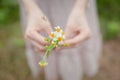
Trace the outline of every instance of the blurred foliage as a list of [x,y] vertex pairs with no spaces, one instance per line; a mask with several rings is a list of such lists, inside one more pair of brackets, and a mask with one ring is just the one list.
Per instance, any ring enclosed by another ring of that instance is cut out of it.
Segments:
[[120,14],[119,16],[120,10],[120,0],[97,0],[97,4],[100,17],[101,17],[108,20],[120,20]]
[[7,24],[18,20],[19,18],[19,13],[17,0],[0,0],[0,24],[3,25],[7,23]]
[[20,38],[11,38],[10,41],[10,43],[17,47],[24,47],[24,41]]
[[3,41],[0,41],[0,51],[3,47],[5,45],[1,42]]
[[103,35],[103,38],[106,40],[112,39],[116,38],[120,36],[120,14],[119,16],[120,10],[120,0],[97,0],[97,4],[100,21],[100,24]]
[[103,39],[105,40],[109,40],[119,38],[120,36],[120,22],[119,24],[120,21],[110,20],[106,20],[102,18],[101,20],[100,18],[100,24],[101,22],[100,26],[101,24],[101,31],[103,35]]
[[107,34],[103,35],[105,39],[112,39],[118,36],[120,32],[120,30],[118,22],[110,22],[106,25],[108,26],[106,32],[106,33]]

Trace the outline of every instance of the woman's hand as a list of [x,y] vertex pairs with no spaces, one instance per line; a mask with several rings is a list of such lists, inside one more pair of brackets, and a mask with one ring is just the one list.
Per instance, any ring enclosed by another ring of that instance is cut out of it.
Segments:
[[48,34],[49,35],[52,31],[51,25],[50,24],[48,20],[40,10],[38,7],[35,7],[34,10],[33,10],[28,13],[27,14],[27,20],[28,18],[27,23],[27,27],[25,35],[26,40],[30,42],[31,43],[33,47],[36,52],[45,52],[45,45],[48,45],[50,43],[45,42],[44,37],[39,33],[43,32]]
[[77,10],[73,10],[72,13],[71,13],[69,18],[68,21],[65,31],[66,40],[64,41],[67,43],[69,43],[70,47],[76,47],[74,46],[78,45],[84,41],[91,37],[91,32],[88,25],[86,18],[86,14],[83,12],[81,12]]

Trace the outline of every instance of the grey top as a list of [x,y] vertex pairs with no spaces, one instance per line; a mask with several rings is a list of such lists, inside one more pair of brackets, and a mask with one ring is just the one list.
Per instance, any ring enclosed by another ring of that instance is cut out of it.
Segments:
[[[63,50],[57,53],[53,51],[48,59],[49,65],[45,68],[45,72],[46,80],[55,79],[57,80],[59,74],[61,76],[63,80],[80,80],[80,78],[82,78],[83,73],[84,73],[90,76],[95,75],[98,69],[98,64],[101,51],[101,37],[98,24],[98,21],[96,9],[95,0],[89,0],[88,9],[86,15],[87,13],[87,15],[89,26],[90,27],[93,34],[92,38],[85,42],[84,42],[78,47],[70,49]],[[49,19],[51,23],[54,27],[58,25],[62,27],[64,29],[65,26],[69,15],[72,9],[74,2],[74,0],[37,0],[37,3],[44,13]],[[38,62],[40,59],[39,54],[37,54],[33,53],[32,48],[31,48],[29,43],[27,41],[26,46],[26,53],[29,65],[32,71],[32,73],[35,77],[36,76],[39,74],[40,70],[39,70],[40,68],[38,64]],[[25,31],[26,23],[26,17],[24,9],[21,4],[21,21],[23,25],[23,31]]]

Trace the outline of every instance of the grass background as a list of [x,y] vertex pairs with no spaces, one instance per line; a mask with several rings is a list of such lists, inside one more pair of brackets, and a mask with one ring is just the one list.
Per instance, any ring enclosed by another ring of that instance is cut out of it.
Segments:
[[[19,18],[19,9],[18,4],[16,0],[0,0],[0,80],[34,80],[31,75],[30,72],[29,68],[26,61],[25,52],[25,47],[20,23]],[[101,31],[103,35],[104,42],[103,47],[103,56],[100,63],[101,64],[99,73],[93,78],[84,77],[84,80],[120,80],[120,14],[120,0],[97,0],[97,4],[100,22]],[[41,80],[43,80],[42,78]]]

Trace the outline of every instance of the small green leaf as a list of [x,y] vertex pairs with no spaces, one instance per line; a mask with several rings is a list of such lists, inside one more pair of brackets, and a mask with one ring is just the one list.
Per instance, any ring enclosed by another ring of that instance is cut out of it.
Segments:
[[49,47],[49,50],[51,50],[55,48],[55,47],[52,43]]
[[45,41],[50,42],[50,38],[44,38]]
[[48,47],[49,46],[45,46],[46,50]]
[[58,47],[62,47],[59,43],[58,46]]

